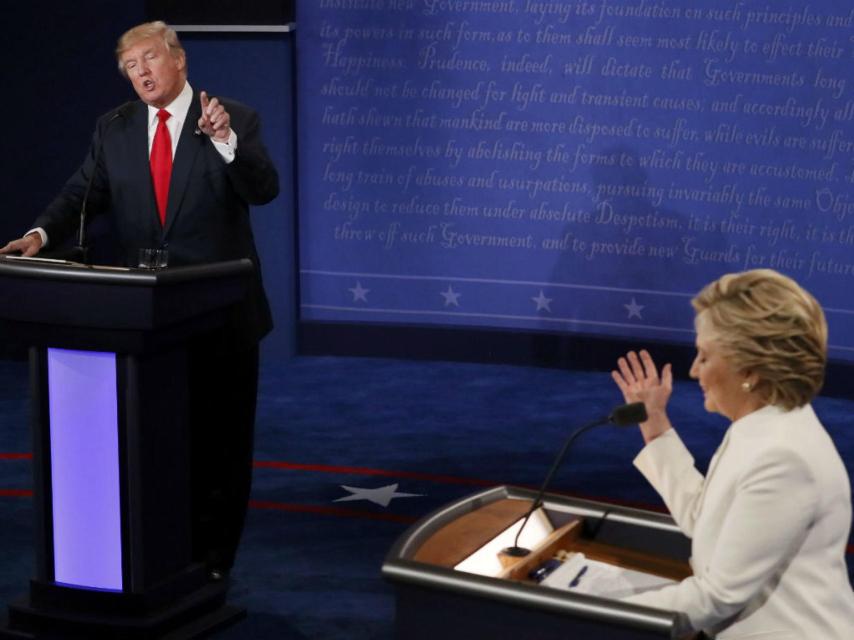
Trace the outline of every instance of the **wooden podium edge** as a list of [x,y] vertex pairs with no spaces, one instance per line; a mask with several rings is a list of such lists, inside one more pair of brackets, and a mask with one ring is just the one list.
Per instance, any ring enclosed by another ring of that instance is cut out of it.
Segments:
[[[690,576],[692,572],[688,563],[659,556],[653,554],[594,541],[583,539],[583,518],[575,515],[571,520],[554,531],[527,556],[516,558],[501,554],[499,558],[504,568],[495,579],[527,582],[531,571],[561,550],[581,552],[591,559],[608,563],[623,568],[635,570],[678,581]],[[451,569],[464,560],[524,516],[532,501],[525,499],[502,498],[463,515],[434,532],[414,553],[413,560],[419,563]]]
[[417,562],[443,567],[451,569],[522,517],[530,507],[530,501],[506,498],[490,503],[463,515],[442,527],[425,540],[415,553],[413,559]]

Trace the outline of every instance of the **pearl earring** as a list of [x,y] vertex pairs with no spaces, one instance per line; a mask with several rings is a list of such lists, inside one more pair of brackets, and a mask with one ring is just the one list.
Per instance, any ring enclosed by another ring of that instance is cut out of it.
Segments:
[[749,381],[743,381],[741,385],[741,389],[745,392],[749,393],[751,391],[752,387],[751,383],[747,382]]

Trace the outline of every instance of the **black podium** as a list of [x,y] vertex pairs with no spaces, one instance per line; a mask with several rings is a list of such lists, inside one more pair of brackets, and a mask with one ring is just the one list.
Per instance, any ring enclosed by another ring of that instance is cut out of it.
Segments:
[[11,605],[0,638],[70,638],[173,639],[198,637],[241,618],[246,612],[226,604],[226,583],[208,583],[204,568],[191,560],[187,351],[189,340],[221,325],[248,288],[254,265],[248,260],[149,271],[5,258],[0,260],[0,328],[5,339],[29,345],[31,376],[36,565],[28,594]]

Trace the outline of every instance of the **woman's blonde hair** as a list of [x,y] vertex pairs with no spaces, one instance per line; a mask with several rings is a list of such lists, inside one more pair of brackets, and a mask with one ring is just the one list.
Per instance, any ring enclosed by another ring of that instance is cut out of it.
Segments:
[[121,60],[122,54],[138,42],[150,38],[162,38],[170,55],[175,56],[186,54],[178,38],[176,31],[162,21],[153,21],[138,25],[128,30],[119,38],[115,52],[119,70],[127,78],[127,73]]
[[758,269],[739,273],[727,274],[703,288],[691,302],[698,316],[708,322],[715,341],[723,350],[727,359],[739,372],[757,375],[758,380],[753,389],[767,404],[777,405],[787,410],[805,405],[818,393],[823,384],[827,354],[827,326],[824,314],[816,299],[790,278],[770,269]]

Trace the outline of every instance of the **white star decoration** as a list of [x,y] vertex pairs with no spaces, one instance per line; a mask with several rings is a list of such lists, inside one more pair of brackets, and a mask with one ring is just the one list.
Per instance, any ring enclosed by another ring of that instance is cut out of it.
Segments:
[[451,285],[449,284],[447,291],[438,292],[440,295],[444,297],[444,306],[448,306],[452,305],[459,308],[459,299],[462,294],[458,292],[454,292]]
[[553,299],[545,297],[544,292],[540,289],[538,297],[533,297],[530,299],[536,303],[536,311],[544,310],[550,312],[551,312],[550,304]]
[[357,281],[355,287],[347,289],[353,294],[353,302],[362,301],[366,303],[368,302],[366,296],[370,291],[370,289],[366,289],[362,287],[359,281]]
[[624,304],[623,306],[627,309],[628,313],[628,319],[635,317],[639,319],[643,319],[641,313],[641,312],[645,307],[645,305],[639,305],[633,296],[630,304]]
[[334,500],[334,502],[365,500],[384,507],[388,506],[392,499],[396,498],[413,497],[419,497],[423,494],[416,494],[397,492],[398,484],[397,483],[373,489],[350,487],[351,486],[340,485],[342,488],[351,493],[351,495]]

